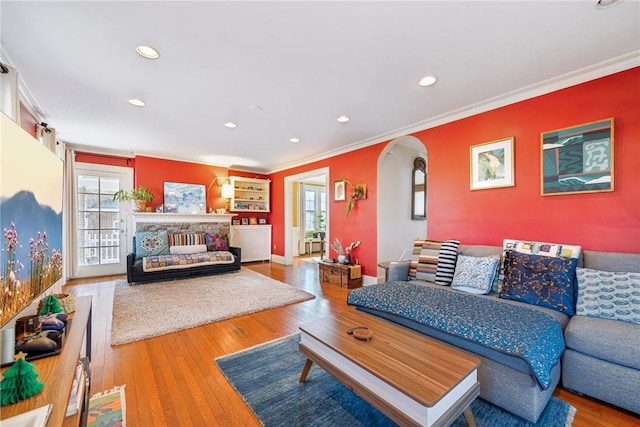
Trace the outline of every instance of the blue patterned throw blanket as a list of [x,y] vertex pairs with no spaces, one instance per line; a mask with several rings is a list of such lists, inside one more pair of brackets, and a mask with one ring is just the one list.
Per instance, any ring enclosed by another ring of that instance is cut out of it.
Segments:
[[551,382],[551,370],[559,361],[565,347],[561,326],[557,320],[546,314],[536,310],[448,290],[433,288],[409,282],[398,281],[351,290],[346,303],[353,306],[372,309],[400,316],[426,325],[448,334],[454,335],[512,356],[518,357],[527,362],[541,387],[546,390]]

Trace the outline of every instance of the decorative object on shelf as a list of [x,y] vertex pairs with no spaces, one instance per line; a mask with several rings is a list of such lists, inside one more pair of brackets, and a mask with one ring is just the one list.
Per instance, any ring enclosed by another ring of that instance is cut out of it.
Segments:
[[345,201],[346,199],[346,192],[345,183],[344,179],[339,181],[334,182],[334,201]]
[[263,225],[267,223],[266,219],[264,218],[259,218],[258,220],[258,224]]
[[541,160],[542,164],[541,191],[542,195],[557,195],[596,192],[609,192],[614,190],[614,118],[607,119],[553,131],[543,132],[541,136],[542,153]]
[[338,256],[344,255],[344,252],[343,247],[341,243],[338,238],[335,238],[331,244],[331,249],[332,249],[336,252]]
[[252,225],[256,225],[258,224],[257,217],[249,217],[249,224]]
[[3,379],[0,383],[1,395],[1,406],[9,405],[28,398],[40,392],[45,384],[37,380],[38,374],[35,369],[35,365],[25,360],[26,353],[19,352],[15,357],[15,363],[3,373]]
[[475,190],[514,186],[514,138],[510,137],[504,139],[476,145],[470,147],[470,154],[471,180],[470,189]]
[[60,313],[64,311],[61,306],[59,301],[55,295],[51,294],[43,300],[41,309],[39,311],[39,315],[46,315],[52,313]]
[[345,207],[344,212],[345,215],[348,215],[355,205],[355,201],[362,200],[366,199],[366,190],[367,186],[366,183],[357,184],[353,184],[349,181],[343,178],[342,182],[347,184],[352,187],[352,193]]
[[248,219],[247,217],[243,217],[242,219],[241,217],[241,224],[244,225],[248,225],[249,223]]
[[149,189],[144,187],[138,186],[133,189],[132,191],[128,191],[121,189],[114,193],[113,198],[114,201],[132,201],[132,210],[136,212],[141,212],[145,211],[147,204],[152,202],[156,198],[153,194]]
[[355,241],[357,242],[352,242],[345,248],[346,256],[345,263],[350,264],[353,257],[353,252],[356,248],[360,246],[361,242],[359,241]]
[[172,213],[206,214],[206,196],[205,185],[199,184],[193,184],[170,182],[164,182],[164,200],[165,212]]

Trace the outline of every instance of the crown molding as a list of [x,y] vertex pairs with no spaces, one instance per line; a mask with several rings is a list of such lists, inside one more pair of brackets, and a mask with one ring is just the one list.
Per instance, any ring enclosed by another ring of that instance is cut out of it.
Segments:
[[271,169],[267,173],[274,173],[325,159],[418,132],[495,109],[576,85],[640,66],[640,49],[624,55],[568,73],[531,85],[467,106],[437,116],[377,135],[373,137],[294,162],[283,164]]
[[17,70],[18,76],[18,91],[20,100],[23,105],[36,120],[36,123],[49,122],[34,97],[29,90],[25,82],[21,77],[20,70],[16,67],[4,48],[0,45],[0,59],[8,65]]

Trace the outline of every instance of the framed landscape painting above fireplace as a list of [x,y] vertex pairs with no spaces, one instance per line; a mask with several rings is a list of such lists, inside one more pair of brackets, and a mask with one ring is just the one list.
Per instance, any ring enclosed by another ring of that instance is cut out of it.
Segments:
[[205,185],[199,184],[193,184],[170,182],[164,182],[164,213],[179,213],[206,214],[206,190]]

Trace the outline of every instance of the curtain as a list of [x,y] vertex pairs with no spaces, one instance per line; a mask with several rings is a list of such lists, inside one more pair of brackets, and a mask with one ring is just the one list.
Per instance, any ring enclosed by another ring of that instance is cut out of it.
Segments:
[[17,123],[20,123],[20,111],[18,85],[18,74],[17,70],[0,62],[0,110]]
[[63,203],[64,207],[63,220],[63,232],[65,237],[63,243],[64,269],[63,273],[65,278],[70,278],[75,276],[77,269],[77,265],[76,261],[77,257],[76,250],[77,226],[76,222],[77,198],[75,187],[76,164],[75,161],[75,150],[65,144],[64,181],[64,196]]

